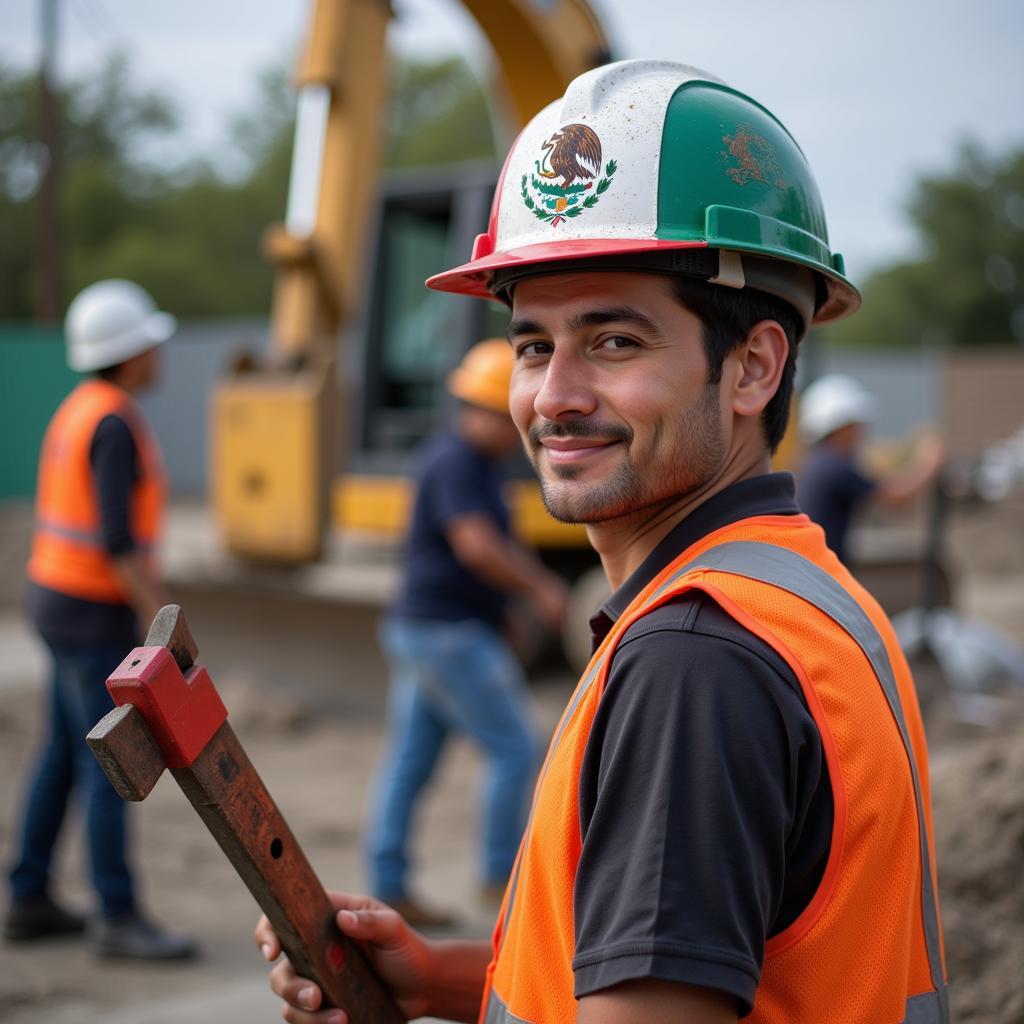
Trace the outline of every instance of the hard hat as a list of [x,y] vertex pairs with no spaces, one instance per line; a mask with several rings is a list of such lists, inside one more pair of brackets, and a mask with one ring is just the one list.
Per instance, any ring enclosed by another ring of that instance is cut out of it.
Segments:
[[514,361],[513,351],[507,340],[500,338],[493,338],[478,342],[467,351],[462,361],[449,376],[447,382],[450,393],[462,400],[493,411],[509,414],[509,390]]
[[868,423],[874,419],[876,406],[874,397],[854,378],[841,374],[830,374],[817,379],[806,388],[801,396],[799,408],[799,427],[803,440],[808,444],[814,444],[840,428],[851,424]]
[[68,365],[74,370],[82,372],[109,368],[164,342],[174,334],[178,323],[172,315],[160,311],[147,291],[129,280],[109,279],[89,285],[74,298],[64,318]]
[[822,201],[803,153],[783,125],[764,107],[706,72],[681,64],[657,60],[627,60],[592,69],[571,82],[564,96],[536,115],[517,138],[506,160],[493,200],[488,232],[477,236],[470,262],[430,278],[429,288],[508,301],[510,287],[525,274],[603,268],[686,274],[731,288],[752,287],[785,299],[801,314],[805,328],[851,314],[861,302],[858,292],[846,278],[843,259],[830,251]]

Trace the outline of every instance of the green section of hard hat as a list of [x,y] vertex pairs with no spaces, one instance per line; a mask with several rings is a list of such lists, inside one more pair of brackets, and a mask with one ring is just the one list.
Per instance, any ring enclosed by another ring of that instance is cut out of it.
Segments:
[[659,172],[657,237],[665,239],[703,241],[714,247],[745,251],[792,261],[825,273],[831,280],[847,284],[841,256],[831,254],[821,198],[803,153],[783,126],[767,110],[746,96],[720,84],[697,81],[683,84],[670,100],[665,119]]

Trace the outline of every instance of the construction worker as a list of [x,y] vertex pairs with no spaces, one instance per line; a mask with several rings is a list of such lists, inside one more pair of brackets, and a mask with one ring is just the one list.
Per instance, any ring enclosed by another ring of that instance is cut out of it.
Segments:
[[92,883],[100,910],[90,938],[98,956],[161,960],[191,957],[196,949],[191,939],[162,929],[141,911],[130,863],[125,807],[85,743],[85,735],[114,705],[105,688],[106,677],[142,639],[139,631],[168,600],[153,559],[165,504],[166,485],[160,450],[134,397],[154,384],[158,371],[158,347],[173,335],[177,323],[142,288],[126,280],[104,280],[87,287],[72,301],[65,318],[66,359],[73,370],[88,374],[61,404],[44,435],[38,474],[35,529],[28,569],[28,613],[53,658],[45,745],[29,783],[10,881],[11,903],[3,926],[6,940],[16,942],[83,933],[86,919],[59,905],[51,893],[51,861],[71,793],[81,794]]
[[861,507],[872,502],[891,509],[908,505],[934,482],[943,465],[944,449],[937,435],[929,430],[918,437],[908,463],[880,476],[869,474],[857,462],[863,444],[866,428],[875,419],[876,399],[855,378],[842,374],[830,374],[817,379],[804,390],[799,403],[799,429],[808,450],[797,476],[798,501],[803,511],[824,529],[827,544],[845,564],[848,558],[847,539],[851,521]]
[[[586,524],[614,594],[592,618],[595,652],[551,742],[492,943],[427,941],[392,910],[366,898],[334,894],[339,928],[365,946],[404,1013],[467,1021],[686,1024],[841,1021],[845,1024],[949,1020],[934,876],[925,738],[910,673],[885,615],[825,546],[824,533],[797,509],[792,477],[771,472],[770,457],[786,427],[798,343],[810,327],[854,312],[860,298],[829,247],[820,197],[801,150],[771,112],[706,73],[675,63],[642,60],[615,63],[587,72],[525,128],[507,159],[487,234],[478,238],[470,263],[431,279],[435,289],[502,299],[511,305],[509,336],[516,359],[509,405],[554,516]],[[321,991],[284,961],[270,975],[288,1022],[344,1021],[339,1011],[318,1010]],[[265,919],[255,933],[265,957],[275,958],[281,947]]]
[[502,632],[508,596],[519,593],[531,601],[543,623],[557,630],[567,603],[566,583],[509,536],[509,514],[502,497],[501,465],[519,446],[518,434],[508,412],[508,389],[514,359],[506,339],[490,339],[473,346],[450,376],[447,388],[460,402],[454,427],[429,440],[418,458],[415,494],[400,596],[382,625],[381,641],[390,663],[388,749],[381,767],[370,832],[369,871],[374,894],[400,911],[408,922],[425,927],[452,924],[450,917],[417,901],[408,890],[409,841],[416,800],[430,778],[449,733],[458,731],[472,738],[489,758],[482,810],[480,893],[496,907],[508,878],[525,821],[528,796],[540,758],[539,742],[531,725],[525,675]]

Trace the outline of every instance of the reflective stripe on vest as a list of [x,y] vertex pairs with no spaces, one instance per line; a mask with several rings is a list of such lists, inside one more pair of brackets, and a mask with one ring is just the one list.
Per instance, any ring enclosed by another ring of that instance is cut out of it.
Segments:
[[532,1024],[520,1018],[511,1013],[492,989],[482,1024]]
[[949,1013],[948,990],[943,983],[936,991],[922,994],[908,999],[906,1016],[901,1024],[949,1024],[950,1017]]
[[880,635],[861,607],[843,587],[827,573],[795,552],[762,542],[737,541],[711,549],[676,575],[702,568],[740,575],[784,589],[820,609],[849,634],[865,654],[882,686],[887,702],[899,728],[911,771],[916,802],[922,866],[922,904],[926,940],[933,984],[939,989],[943,984],[936,894],[932,876],[928,845],[928,834],[918,771],[907,731],[906,721],[889,658]]
[[[38,516],[35,523],[35,529],[73,542],[105,552],[102,534],[98,531],[90,531],[78,530],[53,522]],[[144,554],[148,553],[154,548],[152,544],[139,541],[134,544],[134,550]]]
[[[947,1024],[949,1018],[948,995],[944,979],[936,892],[931,867],[927,824],[919,775],[892,666],[882,636],[860,605],[835,578],[805,557],[785,547],[760,541],[736,540],[710,548],[677,570],[645,599],[648,606],[676,586],[685,575],[701,570],[732,574],[780,588],[818,608],[850,636],[866,656],[881,687],[900,734],[910,770],[915,798],[920,849],[923,931],[931,977],[935,990],[907,998],[902,1024]],[[541,789],[548,767],[575,710],[600,675],[608,654],[607,649],[602,657],[595,658],[562,717],[537,787]],[[487,1024],[544,1024],[524,1020],[509,1011],[492,986],[482,1020]],[[503,945],[517,895],[521,859],[517,860],[510,882],[502,920],[501,941]],[[533,810],[525,832],[528,836],[533,823]]]

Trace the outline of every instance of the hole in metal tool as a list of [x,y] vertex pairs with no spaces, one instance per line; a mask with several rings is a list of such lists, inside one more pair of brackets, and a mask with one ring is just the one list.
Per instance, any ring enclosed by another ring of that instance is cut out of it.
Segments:
[[280,838],[275,837],[270,844],[270,853],[273,859],[279,859],[283,852],[283,844]]

